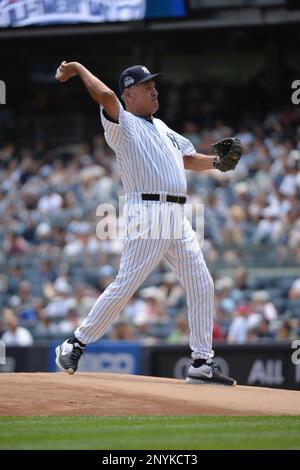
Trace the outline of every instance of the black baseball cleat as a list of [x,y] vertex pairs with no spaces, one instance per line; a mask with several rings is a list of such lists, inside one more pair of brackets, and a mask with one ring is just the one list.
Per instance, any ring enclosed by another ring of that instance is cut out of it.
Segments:
[[85,345],[77,340],[77,338],[73,337],[63,343],[55,349],[56,355],[56,359],[55,361],[58,367],[63,370],[72,375],[77,371],[78,365],[79,360],[83,353],[85,349]]
[[188,369],[188,373],[187,375],[186,382],[192,384],[209,384],[227,386],[236,386],[236,380],[230,377],[221,374],[219,369],[215,362],[211,361],[211,359],[206,360],[200,359],[195,359]]

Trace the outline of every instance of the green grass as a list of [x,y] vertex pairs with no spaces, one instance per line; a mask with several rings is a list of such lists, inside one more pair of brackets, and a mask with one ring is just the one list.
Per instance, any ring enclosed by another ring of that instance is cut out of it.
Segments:
[[0,449],[90,449],[133,450],[192,449],[196,450],[217,449],[300,449],[300,417],[295,416],[235,417],[214,416],[170,417],[50,417],[0,417]]

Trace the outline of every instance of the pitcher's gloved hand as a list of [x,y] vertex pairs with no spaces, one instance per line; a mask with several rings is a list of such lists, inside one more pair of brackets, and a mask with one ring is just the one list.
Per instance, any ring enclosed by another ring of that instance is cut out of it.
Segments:
[[235,169],[240,159],[243,152],[243,146],[238,138],[225,138],[211,145],[214,147],[217,156],[214,161],[213,166],[222,172],[226,172]]

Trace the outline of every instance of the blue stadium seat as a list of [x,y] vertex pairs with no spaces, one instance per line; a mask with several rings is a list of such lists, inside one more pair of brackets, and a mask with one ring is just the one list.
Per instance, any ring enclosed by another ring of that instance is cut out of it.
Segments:
[[285,312],[287,303],[287,299],[283,297],[272,297],[272,301],[277,310],[279,315],[283,315]]
[[147,335],[154,337],[158,339],[164,339],[168,337],[174,327],[173,322],[168,322],[170,323],[152,323],[148,325],[147,330]]
[[295,316],[300,319],[300,299],[298,299],[292,300],[290,298],[287,302],[286,307],[288,311],[293,315],[291,316]]

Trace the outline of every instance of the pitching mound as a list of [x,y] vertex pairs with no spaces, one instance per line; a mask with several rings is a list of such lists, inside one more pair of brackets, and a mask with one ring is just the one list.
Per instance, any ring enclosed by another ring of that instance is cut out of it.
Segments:
[[35,415],[82,415],[105,416],[150,415],[261,415],[300,415],[300,392],[293,391],[241,386],[233,388],[208,385],[191,385],[179,380],[141,376],[109,374],[105,373],[78,373],[73,376],[62,373],[15,373],[13,374],[0,374],[0,386],[1,392],[0,415],[28,416]]

